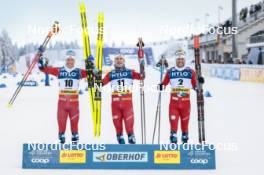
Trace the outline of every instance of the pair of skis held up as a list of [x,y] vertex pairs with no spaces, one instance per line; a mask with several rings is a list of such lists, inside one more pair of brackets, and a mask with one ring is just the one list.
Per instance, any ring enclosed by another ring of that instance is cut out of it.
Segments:
[[[89,93],[90,101],[90,108],[92,112],[93,126],[94,126],[93,131],[95,137],[100,137],[101,131],[101,95],[102,73],[103,51],[103,42],[104,20],[104,15],[101,11],[98,15],[98,30],[96,48],[96,53],[95,62],[91,56],[90,40],[89,37],[87,21],[86,14],[86,8],[84,2],[82,2],[78,5],[80,6],[80,10],[82,29],[82,33],[84,50],[85,66],[87,74],[88,89]],[[93,72],[94,66],[98,72],[97,71],[96,76],[94,79]]]
[[[204,143],[205,141],[205,137],[204,118],[204,100],[202,83],[198,82],[197,85],[196,90],[197,100],[198,120],[198,127],[199,143]],[[200,49],[199,38],[200,37],[196,36],[194,38],[194,43],[195,63],[195,69],[197,78],[198,80],[201,76],[202,78],[201,68]],[[158,144],[160,144],[160,132],[161,112],[161,92],[159,92],[158,101],[155,117],[154,128],[152,140],[152,144],[154,144],[155,137],[156,133],[156,129],[158,126]],[[162,80],[164,69],[164,65],[161,65],[160,70],[160,83]]]

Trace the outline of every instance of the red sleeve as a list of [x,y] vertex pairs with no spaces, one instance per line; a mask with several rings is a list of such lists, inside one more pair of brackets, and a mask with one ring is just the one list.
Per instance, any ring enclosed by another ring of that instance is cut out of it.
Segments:
[[136,72],[137,71],[132,70],[132,79],[141,80],[142,79],[140,73]]
[[59,74],[59,68],[51,67],[45,67],[42,69],[39,70],[42,71],[44,73],[53,75],[57,77]]
[[102,81],[103,85],[105,85],[109,83],[110,81],[110,73],[107,73],[103,79]]
[[192,78],[191,82],[193,87],[193,89],[195,89],[197,85],[196,77],[196,73],[193,69],[192,71]]
[[87,76],[86,70],[82,69],[81,70],[81,78],[86,78]]
[[166,86],[169,84],[170,80],[169,74],[169,70],[168,70],[165,75],[164,79],[162,83],[165,87]]

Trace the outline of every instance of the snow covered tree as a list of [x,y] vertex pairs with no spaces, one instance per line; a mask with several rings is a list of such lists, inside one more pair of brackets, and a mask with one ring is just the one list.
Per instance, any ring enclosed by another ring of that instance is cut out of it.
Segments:
[[16,45],[13,45],[11,40],[9,36],[7,31],[3,30],[0,35],[0,71],[8,71],[14,64],[18,59],[18,50]]

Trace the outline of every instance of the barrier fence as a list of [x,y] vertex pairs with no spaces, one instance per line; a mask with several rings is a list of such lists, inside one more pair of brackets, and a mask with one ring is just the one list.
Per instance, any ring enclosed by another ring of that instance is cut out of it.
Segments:
[[205,76],[221,78],[221,79],[225,79],[237,81],[254,82],[260,83],[264,83],[264,65],[244,65],[224,64],[203,64],[202,67],[203,73]]

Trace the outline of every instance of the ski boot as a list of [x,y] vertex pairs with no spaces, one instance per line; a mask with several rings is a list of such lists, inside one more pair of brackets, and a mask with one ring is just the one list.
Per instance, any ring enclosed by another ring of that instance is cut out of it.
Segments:
[[72,144],[76,145],[77,144],[79,140],[79,136],[78,133],[72,133]]
[[170,142],[173,144],[177,144],[177,133],[175,131],[171,131],[170,136]]
[[65,134],[63,133],[59,133],[59,140],[61,144],[64,144],[65,142]]
[[185,144],[187,143],[189,138],[188,137],[188,133],[182,133],[182,137],[181,140],[182,138],[182,143]]
[[125,144],[125,142],[124,138],[122,134],[117,134],[117,140],[119,144]]
[[128,134],[128,140],[129,144],[136,144],[136,142],[135,135],[133,134]]

